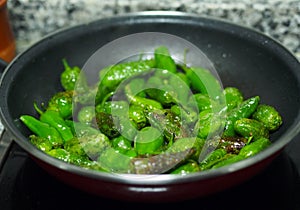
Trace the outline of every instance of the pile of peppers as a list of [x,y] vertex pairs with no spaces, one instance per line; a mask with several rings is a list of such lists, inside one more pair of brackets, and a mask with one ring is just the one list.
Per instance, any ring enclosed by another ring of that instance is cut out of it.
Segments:
[[63,68],[60,79],[63,90],[53,95],[50,100],[40,104],[33,104],[38,117],[25,114],[21,115],[19,119],[30,130],[29,141],[39,149],[53,157],[89,170],[96,170],[102,172],[136,174],[174,174],[181,175],[219,168],[252,157],[268,147],[271,143],[270,134],[279,129],[283,122],[282,118],[278,111],[272,106],[261,102],[259,95],[246,98],[237,87],[223,87],[210,70],[176,62],[172,57],[167,46],[159,46],[154,49],[153,58],[142,58],[109,66],[99,71],[99,81],[94,84],[88,84],[85,72],[77,66],[70,66],[65,59],[62,60]]

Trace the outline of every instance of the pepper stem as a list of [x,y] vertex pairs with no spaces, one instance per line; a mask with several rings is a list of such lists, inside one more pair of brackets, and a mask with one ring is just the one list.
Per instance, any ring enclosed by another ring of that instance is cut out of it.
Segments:
[[35,104],[33,104],[36,111],[41,115],[44,113],[38,106],[36,102],[33,103]]
[[68,63],[66,59],[64,57],[62,60],[65,70],[70,70],[71,68]]

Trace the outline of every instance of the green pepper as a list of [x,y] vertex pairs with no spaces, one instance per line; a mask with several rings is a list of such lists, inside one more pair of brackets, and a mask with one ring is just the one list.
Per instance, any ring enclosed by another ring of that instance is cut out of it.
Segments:
[[138,73],[146,71],[154,67],[155,63],[154,59],[150,59],[148,60],[132,61],[124,63],[120,63],[112,66],[107,67],[99,72],[100,80],[97,94],[96,95],[96,104],[101,103],[106,95],[111,92],[115,91],[118,85],[124,80]]
[[177,71],[176,63],[175,62],[171,56],[167,47],[165,46],[158,46],[154,51],[154,56],[156,65],[155,67],[159,69],[164,69],[169,71],[173,73],[176,73]]
[[168,153],[176,153],[185,151],[190,150],[194,150],[193,154],[190,158],[196,161],[198,161],[199,156],[202,149],[205,143],[205,139],[203,139],[196,137],[189,137],[187,138],[181,138],[177,139],[174,143],[165,150],[167,154]]
[[129,106],[128,102],[124,100],[119,100],[121,101],[107,101],[102,104],[98,104],[95,109],[96,112],[103,112],[109,114],[111,114],[115,116],[123,116],[128,113]]
[[220,148],[213,151],[205,157],[205,159],[200,162],[199,165],[200,169],[202,170],[206,170],[212,168],[212,166],[219,162],[227,155],[227,151],[225,149],[221,148]]
[[216,78],[209,70],[199,67],[193,67],[187,68],[189,67],[184,67],[184,70],[186,73],[187,78],[191,81],[191,88],[199,93],[206,94],[212,99],[215,100],[220,100],[220,102],[222,102],[224,98],[222,88],[219,82]]
[[[208,95],[200,93],[197,93],[193,95],[190,97],[194,97],[195,102],[196,101],[198,109],[199,109],[199,113],[200,112],[204,110],[211,110],[213,107],[212,102],[213,104],[213,102]],[[190,100],[192,100],[191,98]]]
[[131,159],[132,158],[119,152],[113,148],[109,148],[105,150],[99,155],[99,156],[97,160],[98,164],[107,171],[117,173],[130,173],[131,169],[131,163],[130,161]]
[[78,138],[81,146],[90,159],[95,160],[97,160],[100,154],[104,151],[111,147],[111,142],[109,138],[105,135],[101,133],[99,133],[95,135],[85,136],[81,136],[83,137]]
[[53,127],[46,123],[42,122],[34,117],[29,115],[22,115],[20,118],[21,121],[35,134],[40,137],[48,139],[54,148],[63,145],[64,142],[59,132]]
[[120,152],[124,154],[125,153],[129,150],[133,149],[132,148],[132,142],[124,137],[125,136],[119,136],[117,137],[112,139],[112,144],[113,148]]
[[140,174],[159,174],[164,173],[185,162],[194,154],[195,150],[192,148],[193,149],[188,149],[184,151],[174,153],[166,152],[161,152],[160,154],[151,156],[147,158],[140,157],[132,158],[130,162],[130,168],[129,172],[131,173]]
[[180,165],[174,169],[168,172],[171,174],[185,175],[188,174],[198,172],[201,170],[197,162],[196,161],[188,160],[187,162],[181,165]]
[[212,135],[216,135],[222,128],[223,130],[223,121],[219,116],[214,113],[210,112],[212,111],[208,109],[206,110],[204,110],[199,113],[199,119],[197,127],[199,132],[197,136],[205,139],[212,136]]
[[110,138],[114,138],[120,135],[120,131],[119,124],[120,121],[118,117],[114,117],[113,115],[103,112],[97,112],[96,115],[96,122],[99,129],[99,130]]
[[81,108],[78,112],[77,117],[78,121],[84,123],[88,125],[90,125],[95,117],[95,107],[93,106],[85,106]]
[[214,169],[229,165],[240,161],[245,159],[245,158],[239,155],[231,154],[228,155],[221,161],[212,166],[211,169]]
[[147,125],[148,121],[145,115],[144,110],[142,107],[134,105],[131,105],[129,108],[129,118],[132,123],[133,121],[133,123],[138,130],[139,130]]
[[67,119],[71,118],[73,110],[73,95],[74,91],[60,91],[62,92],[58,92],[52,96],[48,103],[47,110],[51,110],[59,112],[61,116],[65,119]]
[[145,110],[149,111],[159,109],[163,109],[163,106],[157,101],[152,99],[139,97],[140,96],[128,96],[128,98],[131,104],[134,105],[139,106]]
[[180,106],[176,104],[174,105],[172,105],[170,109],[172,113],[173,113],[181,119],[182,123],[189,125],[193,124],[197,121],[198,117],[197,109],[196,111],[193,106],[183,107]]
[[266,126],[269,131],[274,131],[278,129],[281,126],[282,122],[283,124],[282,117],[276,109],[272,106],[265,104],[259,104],[257,108],[252,117],[257,120],[261,122]]
[[143,127],[138,133],[134,140],[134,147],[138,154],[145,155],[153,154],[157,154],[159,149],[161,148],[164,142],[164,138],[161,132],[157,129],[153,127]]
[[139,96],[140,97],[146,97],[146,94],[144,90],[145,82],[143,78],[133,78],[133,80],[132,78],[128,84],[127,83],[128,88],[127,91],[131,93],[132,95],[132,93],[136,93],[135,95]]
[[63,148],[67,151],[72,154],[80,155],[81,156],[85,156],[87,157],[86,153],[83,148],[79,140],[79,138],[76,138],[76,137],[72,139],[67,142],[65,142]]
[[253,156],[257,154],[268,147],[271,143],[271,141],[267,138],[261,137],[263,138],[260,138],[255,141],[254,141],[247,145],[242,148],[239,153],[239,156],[246,158]]
[[35,103],[34,106],[37,111],[40,115],[40,121],[48,124],[55,128],[60,134],[64,141],[65,142],[73,138],[74,137],[71,129],[67,124],[63,118],[61,116],[59,112],[51,110],[47,110],[44,112],[37,107]]
[[34,135],[30,135],[29,138],[30,142],[36,146],[36,147],[42,151],[46,152],[51,150],[52,148],[53,150],[53,146],[48,139],[45,138],[40,136],[37,136],[33,134]]
[[88,125],[85,123],[83,123],[71,120],[66,120],[65,123],[71,128],[73,135],[77,137],[81,137],[87,135],[95,135],[99,133],[100,132],[99,130],[95,128],[90,125]]
[[166,110],[154,110],[149,112],[146,116],[150,124],[154,127],[160,130],[164,135],[167,141],[172,141],[177,139],[180,138],[190,137],[192,135],[191,132],[192,129],[187,125],[182,122],[179,116],[176,115],[168,109],[164,109]]
[[164,86],[164,88],[160,88],[160,85],[157,85],[156,88],[150,88],[145,91],[150,98],[154,100],[155,100],[160,103],[164,106],[168,106],[173,103],[173,104],[176,103],[176,98],[175,100],[174,95],[172,91],[166,91],[166,87],[167,85]]
[[234,124],[234,129],[236,133],[246,138],[253,138],[253,140],[255,140],[262,137],[268,138],[269,136],[269,130],[264,126],[265,125],[261,122],[253,119],[244,118],[237,120]]
[[[93,165],[93,169],[94,167],[95,168],[94,164],[85,156],[81,156],[76,154],[73,154],[66,150],[61,148],[55,148],[57,149],[53,149],[47,152],[49,155],[58,159],[81,167],[88,168],[92,168],[91,166]],[[98,170],[101,170],[100,167],[101,166],[98,166]]]
[[226,87],[224,88],[225,100],[226,98],[227,111],[229,111],[237,107],[242,103],[244,99],[243,95],[239,89],[235,87]]
[[67,62],[66,59],[63,59],[62,61],[65,69],[64,70],[61,74],[60,78],[61,82],[61,84],[65,90],[74,90],[75,86],[75,85],[80,74],[81,70],[78,66],[75,66],[71,68]]
[[231,136],[235,136],[234,125],[235,121],[236,121],[242,118],[247,118],[251,116],[254,112],[259,104],[260,98],[259,96],[254,96],[245,100],[237,107],[232,110],[228,113],[227,118],[225,123],[225,127],[223,135],[225,137]]

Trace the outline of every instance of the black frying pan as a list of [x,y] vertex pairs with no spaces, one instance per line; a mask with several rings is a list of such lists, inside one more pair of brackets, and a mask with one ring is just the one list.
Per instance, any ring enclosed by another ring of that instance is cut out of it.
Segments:
[[[94,22],[59,31],[44,38],[16,57],[7,67],[1,78],[0,95],[0,115],[6,131],[10,134],[12,139],[24,149],[42,167],[60,180],[77,188],[102,196],[124,200],[139,201],[178,201],[211,194],[241,183],[263,170],[284,148],[300,131],[300,65],[296,58],[285,48],[274,40],[256,31],[237,25],[216,19],[206,18],[183,13],[171,12],[142,12],[98,20]],[[213,63],[221,79],[224,86],[237,86],[248,97],[257,94],[261,96],[261,101],[276,107],[283,117],[284,123],[278,132],[271,134],[272,146],[254,157],[223,168],[193,174],[181,177],[175,177],[170,175],[148,176],[122,176],[85,170],[50,157],[37,149],[28,140],[29,131],[18,119],[21,114],[36,114],[32,105],[35,100],[39,103],[48,101],[53,94],[62,89],[59,78],[62,69],[61,59],[66,58],[70,64],[82,66],[91,55],[99,48],[107,43],[123,36],[138,32],[161,32],[175,35],[189,41],[202,50]]]

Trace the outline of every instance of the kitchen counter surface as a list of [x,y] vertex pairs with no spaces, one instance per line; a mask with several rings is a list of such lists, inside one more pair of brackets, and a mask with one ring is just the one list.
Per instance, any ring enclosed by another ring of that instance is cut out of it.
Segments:
[[33,1],[27,0],[8,0],[8,7],[17,43],[17,51],[21,52],[40,39],[47,34],[62,28],[68,27],[102,18],[131,12],[155,10],[164,10],[181,11],[206,16],[224,19],[256,29],[272,37],[280,42],[300,58],[300,1],[284,0],[286,1],[270,0],[200,0],[181,0],[177,1],[169,0],[153,0],[149,1],[133,0],[63,0],[50,0],[52,1],[40,0]]

